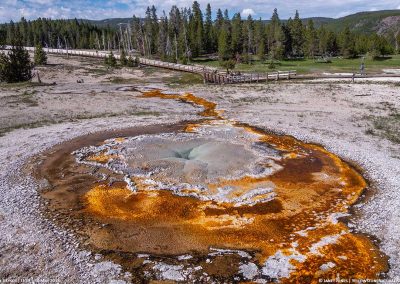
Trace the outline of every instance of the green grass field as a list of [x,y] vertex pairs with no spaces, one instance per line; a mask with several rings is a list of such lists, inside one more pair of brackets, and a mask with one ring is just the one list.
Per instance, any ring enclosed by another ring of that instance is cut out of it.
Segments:
[[[251,72],[260,73],[276,71],[296,70],[298,74],[332,72],[359,72],[359,68],[362,60],[361,58],[350,59],[332,58],[330,63],[326,63],[318,62],[318,60],[309,59],[291,60],[284,60],[277,62],[274,69],[270,69],[267,61],[262,62],[258,60],[253,61],[253,64],[239,64],[235,66],[235,71]],[[383,69],[400,69],[400,55],[392,55],[385,58],[376,60],[365,58],[365,68],[366,73],[381,73]],[[217,60],[199,59],[195,59],[192,63],[221,68]]]

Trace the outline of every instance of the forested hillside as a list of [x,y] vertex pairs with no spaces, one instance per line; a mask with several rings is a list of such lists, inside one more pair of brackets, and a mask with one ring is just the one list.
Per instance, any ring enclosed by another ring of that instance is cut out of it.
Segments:
[[[343,17],[338,19],[334,19],[327,23],[326,27],[336,32],[340,32],[342,30],[347,26],[351,27],[351,31],[359,33],[363,33],[367,34],[372,32],[385,33],[387,34],[389,31],[398,32],[400,31],[400,10],[384,10],[386,11],[381,11],[363,12]],[[384,24],[387,28],[382,29]]]
[[[319,17],[303,18],[302,21],[304,25],[311,19],[314,23],[315,27],[319,28],[321,25],[325,25],[326,28],[336,32],[339,32],[343,30],[348,26],[352,32],[363,33],[367,34],[373,32],[383,33],[387,30],[400,31],[400,10],[384,10],[380,11],[362,12],[338,18]],[[110,18],[112,19],[96,20],[82,20],[100,27],[118,27],[118,24],[131,22],[132,18]],[[264,23],[269,23],[270,19],[263,19]],[[289,19],[285,19],[281,21],[284,23]],[[381,29],[384,25],[387,29]]]

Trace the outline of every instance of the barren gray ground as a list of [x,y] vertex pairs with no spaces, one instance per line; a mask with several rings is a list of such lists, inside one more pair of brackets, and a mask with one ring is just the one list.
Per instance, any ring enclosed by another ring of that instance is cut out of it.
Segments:
[[[23,168],[29,158],[59,143],[84,134],[108,129],[173,122],[198,118],[196,113],[199,109],[171,100],[162,100],[154,98],[139,98],[140,93],[133,90],[135,86],[160,87],[166,90],[181,92],[188,91],[217,103],[219,109],[223,109],[225,117],[275,131],[290,134],[302,140],[318,143],[345,159],[360,165],[376,190],[372,198],[356,206],[360,217],[353,219],[351,227],[373,235],[382,241],[381,248],[390,258],[391,269],[389,273],[390,279],[400,275],[400,177],[400,116],[399,83],[392,82],[384,83],[366,82],[362,83],[338,82],[271,83],[267,85],[213,86],[198,84],[189,84],[193,76],[148,68],[127,70],[123,69],[106,70],[99,60],[50,56],[50,66],[38,68],[43,83],[56,82],[56,85],[39,86],[30,84],[10,85],[0,85],[0,279],[26,277],[58,279],[63,282],[100,283],[115,281],[124,281],[130,278],[115,264],[103,261],[101,257],[79,249],[73,235],[64,232],[42,217],[39,208],[40,201],[38,193],[40,187]],[[77,79],[83,79],[84,83],[77,83]]]

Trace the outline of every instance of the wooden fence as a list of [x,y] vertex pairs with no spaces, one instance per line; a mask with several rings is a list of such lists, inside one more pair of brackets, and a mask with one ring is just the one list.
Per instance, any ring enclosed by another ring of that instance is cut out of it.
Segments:
[[285,79],[289,80],[290,79],[296,78],[297,74],[295,70],[288,71],[281,71],[262,73],[246,73],[242,74],[237,72],[225,73],[227,72],[204,72],[203,75],[205,82],[219,84],[226,84],[249,83],[255,83],[272,81],[276,81],[280,80]]
[[[352,79],[354,82],[354,79],[369,78],[400,77],[400,74],[347,74],[314,74],[298,75],[295,70],[260,73],[244,73],[232,72],[230,73],[224,72],[216,68],[193,64],[187,65],[167,62],[139,57],[139,63],[143,65],[198,74],[204,77],[204,83],[223,84],[256,83],[261,82],[296,79],[312,80],[315,79]],[[56,54],[80,56],[99,58],[105,58],[111,53],[107,51],[96,51],[78,50],[64,49],[44,48],[44,51],[51,54]],[[35,48],[33,47],[25,47],[26,50],[34,52]],[[11,46],[5,46],[4,49],[11,49]],[[115,55],[116,59],[120,59],[120,55]],[[1,49],[0,52],[4,52]]]
[[[296,78],[297,75],[295,70],[287,71],[282,71],[263,73],[246,73],[240,74],[237,72],[230,72],[232,73],[223,72],[215,68],[192,64],[188,65],[167,62],[139,57],[139,63],[143,65],[179,71],[187,72],[202,75],[205,83],[224,84],[253,83],[273,81]],[[111,53],[107,51],[94,51],[78,50],[64,49],[44,48],[44,52],[51,54],[58,54],[76,56],[81,56],[97,58],[106,58]],[[26,50],[34,52],[35,48],[33,47],[25,47]],[[115,59],[120,59],[120,55],[115,55]],[[5,49],[10,49],[12,46],[6,46]]]

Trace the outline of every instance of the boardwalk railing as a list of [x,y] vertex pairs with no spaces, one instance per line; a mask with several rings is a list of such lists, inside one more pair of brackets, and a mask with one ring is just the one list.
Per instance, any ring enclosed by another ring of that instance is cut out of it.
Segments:
[[290,79],[296,78],[297,74],[295,70],[291,70],[289,71],[281,71],[262,73],[239,74],[238,72],[233,72],[228,74],[225,72],[204,72],[203,76],[206,82],[220,84],[224,84],[247,83],[256,83],[263,82],[274,81],[285,79],[289,80]]
[[[167,62],[139,57],[139,63],[143,65],[152,66],[161,68],[174,70],[192,73],[202,75],[205,83],[224,84],[251,83],[264,82],[275,80],[288,79],[296,78],[297,75],[295,70],[264,73],[245,73],[241,74],[237,73],[231,73],[223,72],[215,68],[192,64],[188,65]],[[63,49],[44,48],[44,51],[50,54],[60,54],[91,57],[98,58],[106,58],[111,53],[107,51],[95,51]],[[25,47],[26,50],[34,52],[35,48],[33,47]],[[120,55],[115,55],[115,59],[120,59]],[[11,49],[11,46],[5,46],[5,49]]]
[[[186,65],[161,61],[139,57],[139,62],[140,64],[149,66],[198,74],[204,77],[204,83],[225,84],[253,83],[273,81],[295,79],[311,80],[316,79],[350,79],[367,78],[400,77],[400,74],[358,74],[354,73],[344,74],[312,74],[298,75],[295,70],[270,72],[264,73],[243,73],[235,72],[227,73],[215,68],[194,64]],[[107,51],[96,51],[78,50],[64,49],[44,48],[44,51],[51,54],[59,54],[81,56],[100,58],[105,58],[111,53]],[[34,52],[35,48],[33,47],[25,47],[26,50]],[[5,46],[4,49],[11,49],[11,46]],[[120,59],[120,55],[115,55],[116,59]]]

